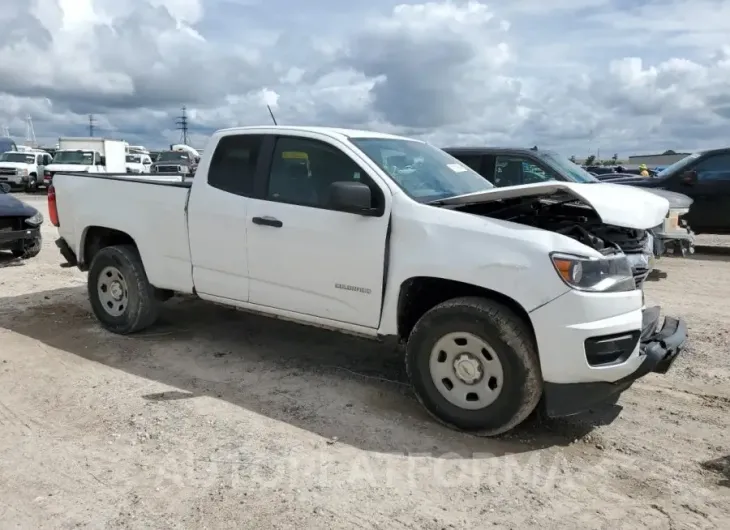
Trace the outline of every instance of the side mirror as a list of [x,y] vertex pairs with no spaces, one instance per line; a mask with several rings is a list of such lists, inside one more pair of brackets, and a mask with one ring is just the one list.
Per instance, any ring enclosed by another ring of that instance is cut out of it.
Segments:
[[4,193],[9,193],[11,190],[12,189],[10,185],[6,183],[0,183],[0,190],[1,188]]
[[103,156],[101,156],[100,159],[100,164],[98,165],[105,166],[106,166],[106,158]]
[[698,176],[696,171],[687,171],[682,175],[681,180],[682,184],[689,186],[696,184],[698,180]]
[[364,215],[372,214],[371,202],[372,198],[372,194],[370,188],[365,184],[361,182],[345,181],[339,181],[331,184],[329,191],[330,192],[329,203],[330,207],[335,210],[340,211]]

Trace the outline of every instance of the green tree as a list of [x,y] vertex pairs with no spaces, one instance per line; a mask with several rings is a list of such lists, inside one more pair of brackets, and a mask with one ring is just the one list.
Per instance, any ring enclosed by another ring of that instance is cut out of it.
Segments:
[[585,160],[585,165],[587,166],[591,166],[595,164],[596,160],[596,156],[594,155],[589,155]]
[[577,163],[577,159],[576,159],[575,155],[571,155],[569,159],[571,162],[576,163]]
[[612,160],[615,165],[618,161],[618,154],[616,153],[612,156]]

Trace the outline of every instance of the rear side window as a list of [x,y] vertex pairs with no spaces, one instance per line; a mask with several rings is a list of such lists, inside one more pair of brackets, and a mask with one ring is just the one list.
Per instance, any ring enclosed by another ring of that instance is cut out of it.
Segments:
[[254,177],[262,146],[263,136],[257,135],[232,135],[221,138],[212,157],[208,173],[208,181],[211,186],[226,192],[249,197],[253,194]]
[[475,171],[480,174],[483,174],[482,169],[482,156],[478,155],[454,154],[450,153],[455,158]]

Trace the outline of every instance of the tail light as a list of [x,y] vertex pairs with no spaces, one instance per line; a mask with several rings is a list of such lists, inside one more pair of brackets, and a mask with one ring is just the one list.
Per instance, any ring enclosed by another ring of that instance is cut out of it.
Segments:
[[51,222],[53,226],[58,227],[60,226],[58,215],[57,205],[56,200],[56,194],[55,189],[52,184],[48,189],[48,205],[49,217]]
[[52,179],[52,172],[48,170],[44,170],[44,180],[49,181]]

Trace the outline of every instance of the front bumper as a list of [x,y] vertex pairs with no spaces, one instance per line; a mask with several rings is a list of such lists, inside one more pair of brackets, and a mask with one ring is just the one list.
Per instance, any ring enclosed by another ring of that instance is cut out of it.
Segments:
[[684,320],[667,316],[660,327],[660,307],[652,307],[644,310],[642,316],[642,327],[639,339],[639,363],[634,371],[613,382],[605,381],[570,383],[544,383],[544,409],[549,417],[562,417],[582,413],[598,405],[616,400],[621,393],[627,389],[638,379],[650,373],[665,374],[685,347],[687,340],[687,328]]
[[23,185],[28,182],[29,178],[28,176],[18,175],[0,175],[0,182],[4,182],[12,185],[19,186]]
[[27,228],[29,229],[10,231],[0,231],[0,248],[4,249],[13,248],[19,245],[32,243],[41,238],[40,228]]

